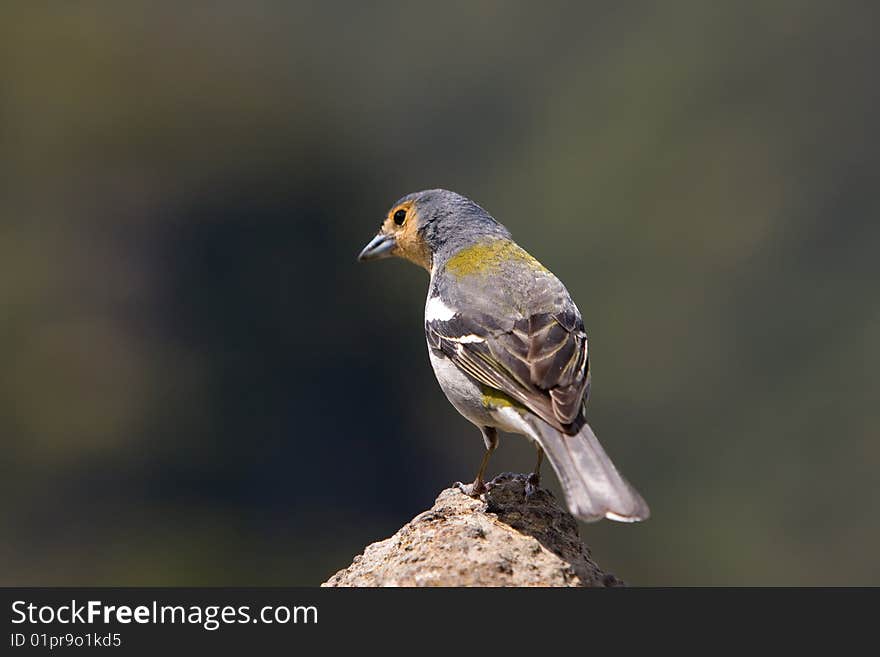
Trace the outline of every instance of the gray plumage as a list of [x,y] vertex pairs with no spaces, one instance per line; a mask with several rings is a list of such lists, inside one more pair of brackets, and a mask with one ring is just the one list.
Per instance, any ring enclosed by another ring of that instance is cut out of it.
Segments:
[[[571,513],[588,522],[604,517],[622,521],[643,520],[650,514],[646,502],[618,472],[586,422],[586,407],[591,381],[587,337],[580,312],[560,280],[512,241],[509,231],[480,206],[459,194],[444,190],[428,190],[403,197],[393,207],[412,202],[418,218],[418,233],[431,252],[430,279],[425,318],[425,330],[431,361],[440,386],[454,407],[489,436],[497,429],[525,435],[544,450],[561,482]],[[486,458],[477,479],[480,483]],[[487,449],[494,449],[487,437]]]
[[392,207],[413,201],[419,209],[420,222],[419,233],[430,248],[436,262],[441,262],[461,248],[470,244],[475,236],[492,236],[502,238],[510,238],[509,231],[480,206],[471,200],[457,193],[442,189],[432,189],[406,195],[394,203]]

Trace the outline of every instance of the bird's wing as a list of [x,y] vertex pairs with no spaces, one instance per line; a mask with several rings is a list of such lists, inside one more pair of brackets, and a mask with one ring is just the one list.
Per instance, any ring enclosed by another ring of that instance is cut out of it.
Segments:
[[[441,352],[463,371],[480,383],[504,393],[565,433],[576,433],[584,422],[584,404],[588,395],[590,382],[588,343],[581,316],[562,284],[550,275],[539,277],[531,276],[525,290],[522,284],[511,286],[508,278],[480,290],[463,290],[458,285],[443,315],[436,316],[426,313],[425,327],[429,345]],[[485,307],[494,310],[490,314],[477,309]]]

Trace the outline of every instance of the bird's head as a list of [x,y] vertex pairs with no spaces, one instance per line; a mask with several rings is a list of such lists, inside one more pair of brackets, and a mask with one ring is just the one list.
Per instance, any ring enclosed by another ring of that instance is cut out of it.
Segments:
[[400,199],[391,206],[378,233],[361,252],[358,259],[362,261],[378,259],[393,256],[404,258],[430,271],[437,255],[488,237],[509,237],[507,230],[497,222],[481,207],[466,197],[451,191],[440,189],[434,189],[412,193]]

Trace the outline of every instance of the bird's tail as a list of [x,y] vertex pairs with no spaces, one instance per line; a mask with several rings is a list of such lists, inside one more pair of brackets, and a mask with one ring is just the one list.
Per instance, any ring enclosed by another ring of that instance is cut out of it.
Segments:
[[575,435],[565,435],[544,421],[534,416],[525,418],[533,437],[544,450],[560,481],[569,509],[574,516],[586,522],[595,521],[604,518],[624,522],[634,522],[647,519],[650,514],[649,507],[639,493],[618,471],[602,447],[589,425],[585,423],[582,429]]

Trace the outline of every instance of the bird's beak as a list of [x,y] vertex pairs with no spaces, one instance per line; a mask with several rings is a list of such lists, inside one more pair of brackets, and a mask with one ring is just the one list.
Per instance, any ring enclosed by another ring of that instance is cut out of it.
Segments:
[[368,243],[360,253],[358,257],[358,261],[363,261],[379,259],[389,257],[396,244],[396,239],[391,235],[387,235],[383,233],[379,233]]

